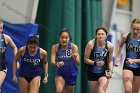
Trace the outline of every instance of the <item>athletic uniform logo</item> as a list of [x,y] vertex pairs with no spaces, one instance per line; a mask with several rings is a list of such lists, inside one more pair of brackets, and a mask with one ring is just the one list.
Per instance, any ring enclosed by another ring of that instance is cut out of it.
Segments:
[[58,54],[58,58],[65,58],[63,59],[67,58],[70,58],[72,53],[72,50],[71,49],[67,49],[64,53],[63,51],[62,54]]
[[[99,63],[97,62],[100,61],[104,61],[104,63],[108,54],[108,49],[104,48],[105,49],[101,48],[98,48],[95,50],[94,57],[95,62]],[[96,65],[92,65],[94,66],[90,69],[92,69],[92,73],[104,73],[105,67],[105,65],[104,65],[101,67]]]
[[25,63],[26,62],[33,63],[35,65],[39,65],[40,61],[40,59],[32,59],[24,58]]
[[99,59],[104,58],[107,56],[108,51],[109,50],[105,49],[101,52],[103,53],[95,52],[95,58]]
[[[133,39],[131,36],[131,34],[128,34],[127,39],[125,43],[126,43],[126,56],[125,63],[127,60],[127,58],[135,59],[139,59],[140,55],[139,57],[140,49],[140,41],[139,43],[140,39],[140,38],[136,39]],[[138,63],[136,63],[128,64],[126,62],[125,66],[132,68],[139,68],[140,66],[140,64]]]
[[128,43],[128,47],[127,45],[129,51],[130,50],[137,52],[140,52],[140,46],[132,44],[133,43]]
[[67,57],[71,57],[72,51],[73,50],[67,49],[66,51],[66,55]]

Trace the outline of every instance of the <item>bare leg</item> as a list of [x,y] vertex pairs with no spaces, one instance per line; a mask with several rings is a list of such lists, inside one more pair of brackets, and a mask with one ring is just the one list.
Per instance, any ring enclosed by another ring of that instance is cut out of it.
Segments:
[[6,73],[4,71],[0,71],[0,93],[1,93],[1,86],[6,76]]
[[132,71],[128,70],[123,70],[123,80],[125,89],[125,93],[132,93],[132,87],[133,75]]
[[106,77],[101,77],[100,79],[99,77],[98,84],[99,86],[98,93],[105,93],[106,92],[109,81]]
[[65,82],[62,76],[57,76],[55,77],[56,89],[56,93],[62,93],[63,91],[64,86]]
[[98,93],[98,81],[88,81],[91,92],[92,93]]
[[19,83],[20,89],[20,93],[29,93],[29,84],[24,78],[20,77],[19,78]]
[[65,84],[64,93],[73,93],[74,90],[74,86],[70,86],[66,85]]
[[30,89],[29,88],[30,92],[28,93],[38,93],[40,85],[40,81],[41,77],[39,76],[38,76],[34,78],[33,79],[30,83],[29,85]]
[[133,82],[132,89],[133,92],[131,93],[139,93],[140,87],[140,76],[134,76]]

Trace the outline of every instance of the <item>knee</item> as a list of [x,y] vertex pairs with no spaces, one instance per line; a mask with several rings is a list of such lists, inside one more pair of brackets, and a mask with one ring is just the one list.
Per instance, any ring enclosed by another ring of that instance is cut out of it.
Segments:
[[105,91],[103,87],[99,87],[98,92],[99,93],[105,93]]
[[63,89],[59,89],[61,88],[57,89],[56,88],[56,93],[62,93]]
[[125,91],[125,93],[132,93],[132,88],[126,88]]
[[99,90],[98,93],[106,93],[103,91]]

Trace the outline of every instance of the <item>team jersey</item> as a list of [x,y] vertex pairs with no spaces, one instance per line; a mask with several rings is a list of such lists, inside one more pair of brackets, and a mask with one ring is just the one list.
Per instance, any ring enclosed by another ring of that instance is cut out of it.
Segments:
[[5,41],[4,36],[2,33],[0,36],[0,70],[2,70],[6,69],[6,48],[7,46]]
[[78,74],[78,68],[76,64],[75,65],[75,60],[73,59],[71,55],[72,53],[72,45],[69,41],[68,46],[66,50],[62,50],[61,48],[61,44],[58,45],[58,49],[56,54],[57,58],[57,62],[63,61],[64,63],[64,65],[57,69],[57,75],[58,73],[63,75],[64,76],[72,76],[70,75],[74,76]]
[[133,39],[131,35],[131,33],[128,34],[125,44],[126,42],[126,56],[124,64],[129,67],[134,68],[139,68],[140,67],[140,63],[138,63],[126,64],[127,58],[136,59],[140,59],[140,37],[137,39]]
[[34,56],[30,56],[28,52],[28,49],[27,46],[24,54],[22,58],[21,59],[21,64],[19,72],[19,76],[24,77],[34,77],[42,75],[41,74],[41,64],[40,66],[41,62],[40,53],[40,48],[38,48],[37,52]]
[[[95,61],[94,65],[90,65],[88,66],[88,70],[92,72],[93,73],[104,73],[108,66],[108,52],[109,54],[108,50],[107,41],[105,41],[105,47],[103,48],[97,46],[96,39],[94,41],[94,46],[92,52],[91,50],[90,59],[94,61]],[[104,61],[105,62],[104,66],[101,67],[96,65],[96,61],[97,63],[99,61]]]

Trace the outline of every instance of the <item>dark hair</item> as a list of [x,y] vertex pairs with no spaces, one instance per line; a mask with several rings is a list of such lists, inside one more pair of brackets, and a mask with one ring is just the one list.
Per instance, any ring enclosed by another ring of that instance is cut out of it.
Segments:
[[68,28],[64,28],[60,30],[62,31],[59,33],[59,38],[63,32],[67,32],[69,36],[71,42],[72,38],[71,36]]
[[131,28],[134,23],[139,23],[140,25],[140,20],[138,19],[133,19],[131,24]]
[[103,27],[100,27],[96,29],[96,36],[99,30],[104,30],[104,31],[106,34],[107,36],[108,32],[107,29]]
[[30,36],[27,41],[27,45],[32,44],[37,44],[35,45],[39,46],[39,38],[37,36],[33,35],[34,36]]

